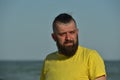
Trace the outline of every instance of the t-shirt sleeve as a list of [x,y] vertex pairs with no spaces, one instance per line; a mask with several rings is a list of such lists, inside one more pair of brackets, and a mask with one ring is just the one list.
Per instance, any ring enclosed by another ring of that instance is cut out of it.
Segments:
[[104,62],[100,55],[99,55],[97,51],[93,50],[95,51],[91,51],[89,57],[88,63],[89,67],[89,78],[90,76],[91,80],[95,80],[95,78],[105,75],[106,75],[105,67]]

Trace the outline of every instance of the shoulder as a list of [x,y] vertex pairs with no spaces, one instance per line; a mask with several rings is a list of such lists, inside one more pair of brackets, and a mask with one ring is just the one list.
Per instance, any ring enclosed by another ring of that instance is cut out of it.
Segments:
[[82,52],[83,50],[82,55],[84,55],[84,57],[88,62],[93,63],[103,63],[104,61],[102,57],[98,51],[97,50],[84,47],[81,47]]
[[92,55],[98,53],[95,49],[91,49],[83,46],[79,46],[78,49],[80,51],[85,54],[90,55]]
[[82,55],[86,56],[87,58],[91,58],[100,57],[100,55],[97,50],[88,48],[87,47],[79,46],[78,49],[78,51],[82,53]]
[[51,60],[56,58],[57,57],[57,53],[59,52],[56,51],[54,52],[53,52],[49,54],[46,56],[46,60]]

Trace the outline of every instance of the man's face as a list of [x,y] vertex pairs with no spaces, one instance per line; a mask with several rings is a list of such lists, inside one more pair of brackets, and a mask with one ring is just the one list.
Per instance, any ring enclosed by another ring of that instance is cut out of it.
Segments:
[[73,56],[75,53],[78,47],[78,29],[77,29],[75,24],[74,21],[69,22],[71,23],[65,23],[67,24],[61,23],[57,23],[57,25],[56,32],[52,34],[53,38],[56,42],[58,49],[60,53],[65,55],[69,57]]

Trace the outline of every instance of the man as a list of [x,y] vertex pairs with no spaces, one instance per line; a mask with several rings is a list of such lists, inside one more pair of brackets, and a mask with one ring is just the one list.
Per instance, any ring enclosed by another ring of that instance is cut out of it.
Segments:
[[78,36],[78,31],[76,23],[72,16],[66,13],[61,13],[63,14],[58,15],[53,22],[53,30],[52,37],[56,43],[58,49],[59,50],[48,55],[44,61],[43,69],[42,70],[40,79],[43,80],[106,80],[106,75],[105,68],[103,60],[97,52],[96,50],[92,50],[81,46],[79,45]]

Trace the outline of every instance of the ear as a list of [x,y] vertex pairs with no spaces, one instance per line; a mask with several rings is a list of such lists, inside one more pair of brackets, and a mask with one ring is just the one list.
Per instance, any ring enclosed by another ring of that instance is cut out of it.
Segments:
[[55,34],[53,32],[51,35],[54,41],[56,41],[56,39],[57,39]]

